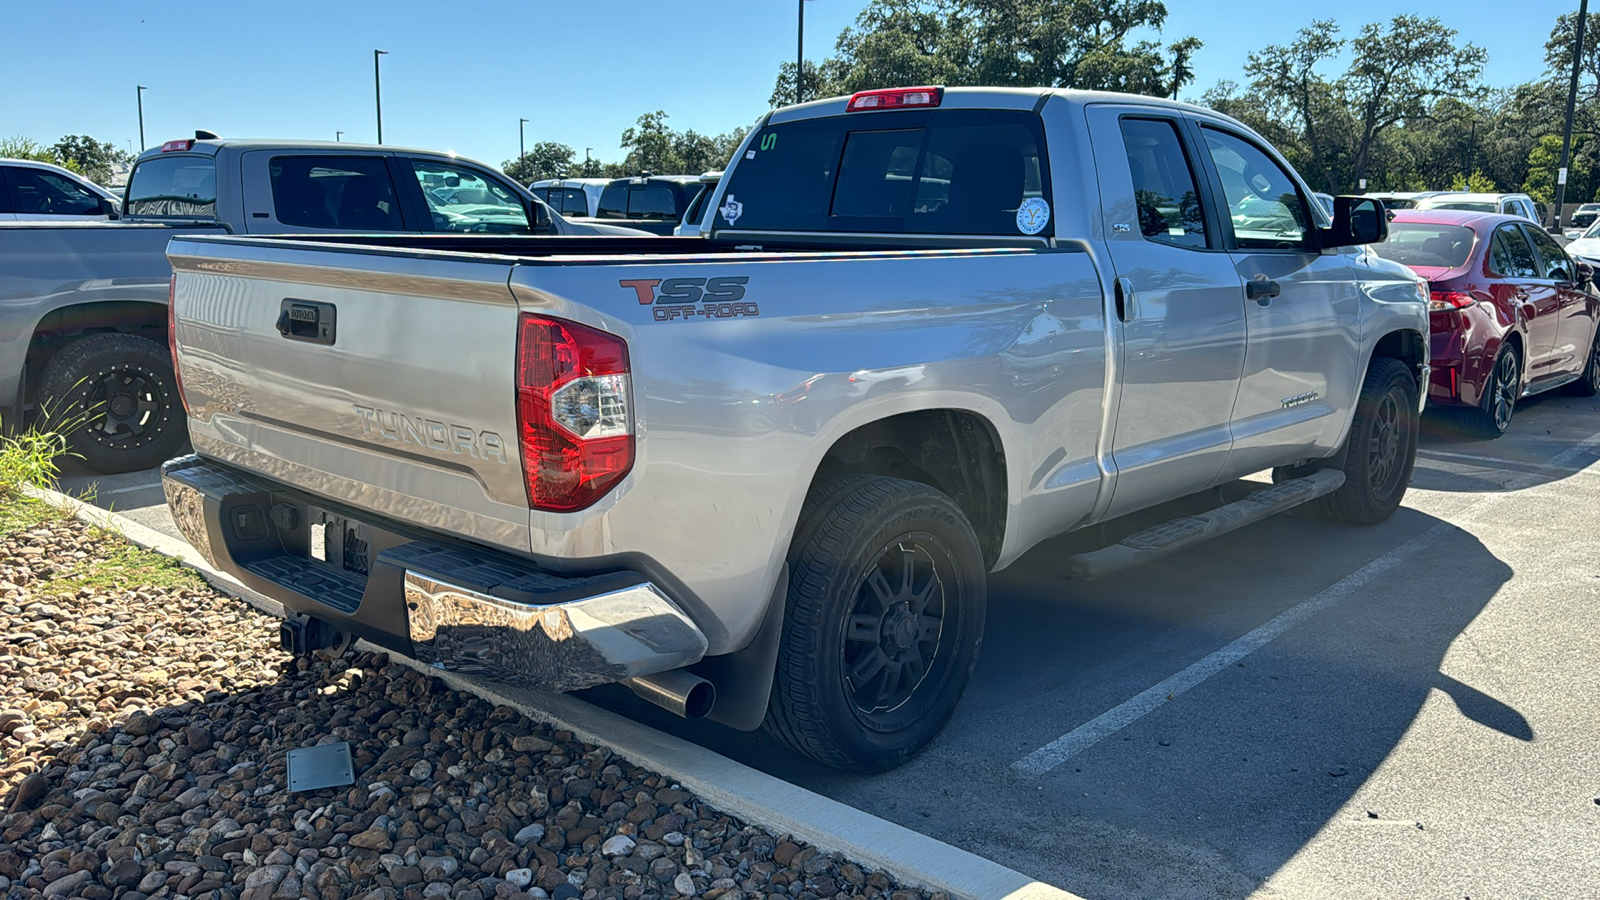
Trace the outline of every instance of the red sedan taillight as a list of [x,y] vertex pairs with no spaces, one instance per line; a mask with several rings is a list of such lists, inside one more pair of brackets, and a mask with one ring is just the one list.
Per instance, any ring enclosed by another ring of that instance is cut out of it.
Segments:
[[563,512],[586,508],[610,490],[632,469],[634,446],[627,345],[621,338],[577,323],[526,313],[519,320],[517,352],[517,413],[528,500],[533,509]]
[[1432,290],[1430,294],[1429,311],[1438,311],[1459,309],[1471,306],[1477,302],[1477,298],[1468,292]]

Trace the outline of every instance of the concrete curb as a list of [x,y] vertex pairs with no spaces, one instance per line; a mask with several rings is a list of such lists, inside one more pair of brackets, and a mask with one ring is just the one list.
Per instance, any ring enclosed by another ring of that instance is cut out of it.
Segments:
[[[632,763],[664,774],[722,811],[780,835],[787,834],[827,852],[835,852],[871,870],[883,871],[901,882],[967,900],[1078,900],[1082,898],[960,849],[748,767],[708,749],[567,696],[511,688],[428,667],[393,652],[390,659],[443,680],[450,688],[478,696],[487,702],[509,706],[561,730],[569,730],[582,741],[608,747]],[[28,495],[70,510],[81,521],[117,532],[137,545],[174,558],[201,574],[211,585],[272,615],[282,615],[282,606],[210,567],[190,545],[131,520],[54,491],[27,488]]]

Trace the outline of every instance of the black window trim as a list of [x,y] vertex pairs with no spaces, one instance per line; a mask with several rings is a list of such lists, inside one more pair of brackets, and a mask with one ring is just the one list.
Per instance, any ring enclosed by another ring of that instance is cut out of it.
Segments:
[[15,202],[10,193],[9,180],[5,173],[12,167],[8,166],[0,166],[0,214],[15,214]]
[[[1150,240],[1141,236],[1145,241],[1192,252],[1207,253],[1229,253],[1221,228],[1214,187],[1204,166],[1196,166],[1195,161],[1198,157],[1191,128],[1195,123],[1188,116],[1163,114],[1153,109],[1118,114],[1118,138],[1122,139],[1121,123],[1128,119],[1165,122],[1172,125],[1195,184],[1195,189],[1200,196],[1202,217],[1207,230],[1205,247],[1193,247]],[[1137,216],[1137,201],[1135,197],[1135,213]],[[1231,231],[1227,234],[1231,240]]]
[[1206,129],[1229,135],[1254,147],[1287,174],[1294,186],[1305,216],[1307,233],[1300,246],[1291,248],[1241,247],[1233,228],[1231,216],[1218,216],[1226,230],[1222,233],[1226,249],[1231,252],[1245,254],[1307,255],[1321,253],[1318,235],[1318,221],[1309,208],[1307,193],[1296,171],[1266,144],[1232,126],[1217,120],[1196,118],[1192,121],[1196,130],[1194,137],[1197,146],[1206,152],[1199,154],[1208,178],[1212,183],[1214,200],[1219,209],[1231,209],[1222,186],[1222,180],[1203,137]]

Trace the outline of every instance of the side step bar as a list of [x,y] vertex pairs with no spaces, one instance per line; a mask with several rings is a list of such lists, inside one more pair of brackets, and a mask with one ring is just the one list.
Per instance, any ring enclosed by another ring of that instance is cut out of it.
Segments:
[[1139,564],[1150,562],[1197,543],[1224,534],[1334,492],[1345,482],[1343,471],[1324,469],[1311,475],[1261,489],[1242,499],[1196,516],[1177,518],[1134,534],[1114,545],[1069,557],[1067,577],[1080,580],[1093,580]]

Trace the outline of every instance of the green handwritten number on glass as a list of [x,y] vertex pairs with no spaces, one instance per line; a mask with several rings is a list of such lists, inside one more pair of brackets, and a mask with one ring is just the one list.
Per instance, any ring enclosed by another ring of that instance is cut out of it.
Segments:
[[774,149],[776,145],[778,137],[776,133],[768,133],[762,137],[760,145],[760,150],[765,151]]

